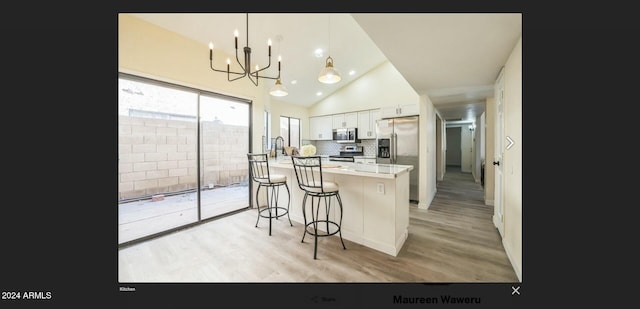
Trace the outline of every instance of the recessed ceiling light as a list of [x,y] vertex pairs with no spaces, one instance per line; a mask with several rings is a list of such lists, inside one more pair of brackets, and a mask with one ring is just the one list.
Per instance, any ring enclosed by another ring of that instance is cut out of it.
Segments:
[[297,80],[293,80],[292,79],[291,84],[297,84]]
[[320,91],[316,93],[317,96],[321,96],[322,95],[322,91],[321,93]]
[[350,70],[349,73],[350,76],[353,76],[355,74],[355,70]]
[[322,56],[323,58],[323,50],[319,48],[315,50],[314,53],[315,57],[321,58]]

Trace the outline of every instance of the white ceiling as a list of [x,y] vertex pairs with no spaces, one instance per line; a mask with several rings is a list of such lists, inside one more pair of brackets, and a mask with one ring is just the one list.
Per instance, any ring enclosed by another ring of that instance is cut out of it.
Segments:
[[[252,66],[258,63],[262,68],[268,64],[267,39],[272,39],[272,66],[267,71],[269,76],[277,76],[277,56],[282,55],[282,81],[289,91],[289,95],[278,99],[285,102],[307,106],[314,104],[382,63],[388,59],[405,78],[418,94],[427,94],[444,119],[473,118],[484,112],[484,99],[493,95],[493,83],[522,32],[521,14],[387,14],[332,14],[298,13],[279,14],[253,13],[249,15],[249,45],[252,50]],[[213,42],[216,50],[220,49],[231,55],[235,53],[233,35],[235,28],[239,31],[238,45],[242,59],[242,49],[246,44],[246,14],[174,13],[137,14],[132,15],[202,43],[204,59],[208,58],[208,43]],[[324,66],[328,49],[336,67],[344,79],[335,85],[321,84],[316,77]],[[314,52],[318,47],[325,51],[322,57],[315,57]],[[355,70],[355,75],[349,75],[349,70]]]

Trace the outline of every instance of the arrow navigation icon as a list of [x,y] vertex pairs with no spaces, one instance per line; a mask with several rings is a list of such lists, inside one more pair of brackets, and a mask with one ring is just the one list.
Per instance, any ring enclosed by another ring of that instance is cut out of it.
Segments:
[[507,151],[508,150],[513,146],[515,142],[508,136],[506,136],[506,140],[507,139],[509,143],[506,147]]

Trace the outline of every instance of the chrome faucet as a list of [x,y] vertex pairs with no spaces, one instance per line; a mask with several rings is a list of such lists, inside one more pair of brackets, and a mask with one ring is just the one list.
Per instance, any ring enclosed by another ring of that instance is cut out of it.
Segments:
[[281,140],[282,142],[282,152],[283,156],[285,154],[284,147],[284,138],[281,136],[277,136],[279,137],[276,137],[274,142],[275,146],[274,153],[274,158],[277,158],[277,152],[278,140]]

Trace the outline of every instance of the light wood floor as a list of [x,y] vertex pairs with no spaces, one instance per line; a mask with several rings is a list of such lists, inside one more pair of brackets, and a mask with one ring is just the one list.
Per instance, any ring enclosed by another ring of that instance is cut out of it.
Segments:
[[255,228],[256,213],[255,209],[240,213],[119,250],[119,281],[123,283],[142,282],[518,282],[517,278],[502,246],[499,235],[491,220],[493,207],[484,205],[481,185],[474,182],[471,175],[460,173],[459,169],[448,169],[443,181],[438,184],[436,197],[428,210],[420,210],[413,204],[410,210],[409,236],[398,256],[394,257],[349,241],[345,239],[347,250],[343,250],[337,237],[320,238],[318,242],[318,260],[313,260],[313,239],[307,236],[304,243],[299,242],[302,236],[302,225],[295,222],[290,226],[286,217],[274,222],[272,236],[268,236],[268,221],[261,219],[259,227]]

